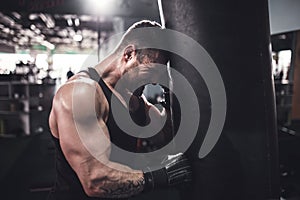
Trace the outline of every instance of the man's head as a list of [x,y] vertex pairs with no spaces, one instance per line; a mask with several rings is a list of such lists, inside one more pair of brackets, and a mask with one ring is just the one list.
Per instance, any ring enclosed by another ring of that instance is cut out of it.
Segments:
[[[154,21],[143,20],[138,22],[137,22],[130,26],[123,36],[117,48],[117,52],[121,53],[128,58],[130,58],[131,53],[135,53],[137,57],[138,61],[142,62],[144,61],[153,62],[157,62],[162,64],[166,64],[167,60],[167,54],[164,50],[149,48],[145,48],[145,46],[151,46],[151,43],[159,37],[158,32],[154,29],[162,29],[161,25]],[[137,33],[133,30],[143,28],[142,35],[141,33]]]
[[[141,49],[144,47],[140,46],[144,43],[146,44],[148,43],[150,44],[154,39],[158,37],[157,32],[153,31],[155,29],[162,29],[161,25],[154,21],[144,20],[137,22],[130,26],[127,30],[122,37],[117,49],[118,52],[123,51],[129,45],[134,45],[137,49]],[[144,28],[143,34],[137,34],[136,35],[135,30],[140,28]],[[153,29],[146,29],[148,28],[155,28]]]
[[[149,48],[153,42],[159,37],[157,29],[163,29],[158,23],[152,21],[144,20],[134,24],[126,31],[121,40],[116,50],[117,54],[122,56],[122,63],[121,67],[124,74],[130,71],[131,74],[128,77],[132,80],[139,80],[148,78],[151,83],[157,82],[157,80],[161,74],[161,70],[158,70],[158,65],[164,65],[167,63],[168,59],[167,53],[164,51],[159,49]],[[139,34],[136,34],[135,29],[143,28]],[[163,72],[166,73],[166,71]]]

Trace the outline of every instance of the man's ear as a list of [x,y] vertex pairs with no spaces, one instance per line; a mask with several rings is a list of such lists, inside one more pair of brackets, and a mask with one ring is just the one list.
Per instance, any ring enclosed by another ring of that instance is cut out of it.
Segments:
[[133,58],[136,54],[136,49],[134,45],[128,45],[124,50],[123,57],[126,62],[127,62]]

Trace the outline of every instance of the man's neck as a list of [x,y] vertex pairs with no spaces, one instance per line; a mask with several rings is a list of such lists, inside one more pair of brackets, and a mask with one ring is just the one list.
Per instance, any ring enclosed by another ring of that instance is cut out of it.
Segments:
[[121,95],[118,90],[117,92],[114,87],[117,83],[121,77],[123,72],[120,68],[120,67],[122,64],[121,58],[119,56],[115,56],[112,54],[106,58],[97,65],[96,64],[95,68],[98,73],[102,78],[102,79],[111,90],[126,108],[127,106],[126,102],[124,99],[125,95],[128,99],[131,96],[126,89]]
[[109,87],[113,88],[121,77],[122,73],[119,67],[121,63],[120,58],[113,54],[111,54],[98,64],[95,67],[96,71],[97,71],[104,81]]

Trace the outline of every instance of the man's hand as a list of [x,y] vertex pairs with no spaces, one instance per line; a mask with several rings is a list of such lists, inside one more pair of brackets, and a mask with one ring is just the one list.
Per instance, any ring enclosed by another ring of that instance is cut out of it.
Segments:
[[164,166],[162,169],[151,171],[144,172],[144,176],[145,182],[144,191],[152,190],[158,188],[163,188],[163,187],[179,185],[179,184],[189,182],[192,180],[192,174],[191,167],[187,158],[184,154],[180,153],[179,153],[175,155],[169,155],[161,162]]

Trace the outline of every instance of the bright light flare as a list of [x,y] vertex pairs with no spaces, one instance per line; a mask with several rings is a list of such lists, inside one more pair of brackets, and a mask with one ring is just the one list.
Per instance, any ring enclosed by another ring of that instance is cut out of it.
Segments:
[[94,11],[100,14],[106,14],[110,12],[113,8],[115,5],[115,0],[89,0],[90,7],[95,9],[94,10]]

